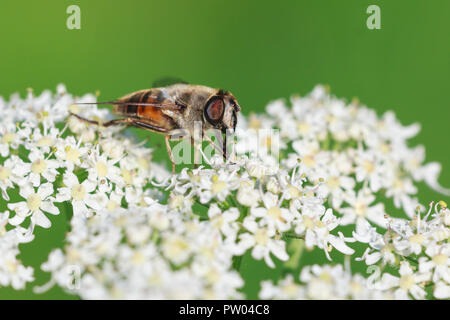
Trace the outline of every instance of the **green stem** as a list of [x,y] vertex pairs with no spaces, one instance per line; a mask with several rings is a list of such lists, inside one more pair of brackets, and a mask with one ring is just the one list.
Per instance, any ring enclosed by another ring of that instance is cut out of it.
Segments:
[[282,233],[281,236],[282,238],[289,239],[297,239],[304,240],[304,236],[300,236],[294,233],[285,232],[287,233]]
[[228,198],[231,203],[233,204],[231,205],[237,208],[241,209],[241,206],[238,204],[237,203],[234,198],[234,197],[230,195]]
[[289,260],[284,263],[284,268],[295,270],[299,265],[305,246],[305,240],[296,238],[291,241],[290,245],[290,249],[293,250],[293,254],[291,255]]
[[239,256],[233,256],[232,261],[232,268],[237,271],[239,272],[241,266],[242,258],[243,260],[243,255]]
[[418,261],[412,258],[407,256],[404,256],[402,257],[413,263],[417,265],[418,265]]
[[159,235],[159,231],[157,230],[155,230],[152,235],[151,238],[151,240],[155,243],[159,242],[158,241]]
[[63,204],[64,211],[64,215],[66,220],[66,228],[69,233],[71,230],[71,220],[73,216],[73,209],[72,205],[70,201],[64,201]]

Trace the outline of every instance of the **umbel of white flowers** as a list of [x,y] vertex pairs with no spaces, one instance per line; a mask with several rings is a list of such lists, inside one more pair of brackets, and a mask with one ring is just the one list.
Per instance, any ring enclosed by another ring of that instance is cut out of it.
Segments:
[[[424,182],[437,191],[449,195],[438,183],[440,164],[424,163],[425,153],[422,145],[411,149],[406,141],[418,133],[419,125],[402,126],[391,111],[379,116],[372,110],[355,101],[348,103],[329,94],[324,86],[318,86],[306,97],[293,97],[289,107],[282,99],[270,103],[264,113],[240,117],[237,130],[236,157],[226,163],[217,155],[204,159],[204,165],[195,169],[183,168],[179,174],[171,175],[164,166],[151,160],[154,150],[120,131],[124,128],[105,128],[88,125],[69,115],[69,111],[94,119],[107,117],[107,110],[75,105],[75,101],[94,102],[97,96],[73,97],[59,84],[56,94],[46,91],[36,97],[31,90],[24,100],[16,93],[7,101],[0,97],[0,205],[0,286],[10,286],[20,291],[30,282],[38,294],[56,285],[84,299],[218,299],[245,298],[243,287],[246,280],[239,272],[240,261],[245,253],[286,275],[279,281],[261,280],[260,299],[407,299],[450,298],[449,243],[450,211],[443,200],[424,207],[417,200],[417,182]],[[60,219],[73,215],[63,248],[53,250],[41,268],[52,275],[50,281],[40,286],[35,286],[34,269],[18,260],[19,245],[34,241],[36,228],[52,228],[48,215],[60,215],[60,207],[67,211]],[[298,271],[303,249],[321,249],[331,264],[320,266],[314,262]],[[254,152],[260,147],[272,150],[272,139],[258,137],[259,130],[279,130],[278,154]],[[373,274],[352,274],[350,262],[369,265]],[[347,265],[332,263],[334,257],[345,254]],[[398,212],[386,212],[384,203],[392,201]],[[355,252],[357,242],[366,246],[365,252]]]

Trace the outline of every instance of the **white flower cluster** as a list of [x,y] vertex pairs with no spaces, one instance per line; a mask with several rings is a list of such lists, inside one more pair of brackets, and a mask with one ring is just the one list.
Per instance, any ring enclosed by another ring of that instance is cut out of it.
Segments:
[[[388,112],[379,118],[375,111],[364,106],[355,101],[347,105],[344,100],[331,96],[323,86],[317,86],[307,97],[292,97],[290,109],[281,99],[271,103],[267,106],[267,114],[251,114],[248,121],[242,119],[238,133],[245,137],[246,128],[269,130],[276,127],[280,132],[281,163],[283,167],[291,169],[297,166],[299,158],[302,162],[301,171],[309,181],[323,181],[318,191],[318,196],[327,199],[329,206],[343,215],[341,224],[352,224],[361,219],[366,219],[381,226],[386,226],[385,213],[383,205],[374,203],[377,195],[393,199],[395,206],[403,209],[409,217],[413,216],[418,203],[416,198],[417,188],[413,183],[423,181],[439,192],[450,195],[450,190],[442,188],[437,181],[441,168],[440,164],[436,163],[423,164],[425,157],[425,150],[423,146],[409,148],[407,140],[416,135],[421,128],[417,123],[405,127],[400,124],[393,112]],[[259,139],[260,144],[266,144],[267,140]],[[274,162],[268,155],[266,162]]]
[[262,299],[292,299],[303,300],[307,299],[322,300],[332,300],[355,299],[359,300],[378,299],[392,299],[392,292],[388,290],[384,291],[374,288],[370,280],[359,274],[352,275],[351,272],[344,270],[343,265],[326,265],[322,266],[316,265],[311,266],[307,266],[303,268],[299,278],[301,284],[295,282],[293,276],[290,274],[283,279],[278,281],[276,285],[270,280],[262,282],[259,297]]
[[[33,241],[35,227],[48,228],[52,225],[46,214],[57,215],[61,212],[55,204],[64,202],[71,205],[75,216],[91,216],[95,211],[105,208],[113,210],[125,203],[130,204],[143,203],[143,199],[153,191],[148,190],[144,194],[143,185],[153,179],[163,179],[167,173],[164,168],[150,162],[152,150],[135,144],[129,139],[122,136],[111,138],[114,130],[98,131],[73,118],[68,119],[69,109],[76,112],[75,98],[68,94],[63,86],[59,86],[56,96],[47,91],[36,97],[30,91],[26,99],[22,100],[18,95],[13,95],[8,103],[0,98],[0,170],[1,210],[8,209],[2,216],[0,228],[2,264],[0,268],[6,268],[9,272],[2,272],[1,283],[13,283],[16,288],[24,288],[25,282],[33,280],[31,267],[26,267],[26,273],[16,257],[18,253],[18,244]],[[106,117],[106,110],[91,108],[85,111],[92,117]],[[83,101],[95,101],[95,96],[87,95],[82,97]],[[125,146],[128,147],[125,161]]]
[[406,299],[410,293],[415,299],[422,299],[426,297],[426,287],[431,286],[434,297],[441,299],[450,299],[450,245],[449,241],[450,235],[450,212],[445,202],[441,201],[434,206],[432,202],[428,211],[422,218],[419,207],[416,216],[409,220],[398,219],[389,221],[387,230],[384,234],[380,234],[366,222],[360,222],[356,227],[356,231],[353,235],[358,242],[366,243],[370,246],[358,260],[364,260],[367,265],[378,264],[382,269],[387,265],[396,266],[400,265],[398,277],[387,272],[383,273],[381,280],[377,285],[381,288],[396,288],[395,297],[399,299]]
[[0,213],[0,286],[7,286],[11,285],[16,290],[24,288],[26,283],[34,280],[33,273],[33,269],[30,267],[25,267],[17,257],[19,253],[18,244],[31,241],[33,236],[28,234],[27,230],[20,227],[7,231],[5,226],[8,224],[9,212]]
[[[292,108],[288,108],[281,100],[270,104],[266,113],[239,119],[235,149],[238,154],[225,163],[221,157],[204,158],[206,165],[195,169],[183,168],[179,174],[172,175],[163,167],[151,161],[153,150],[127,136],[118,128],[89,125],[69,115],[69,111],[102,121],[107,115],[106,111],[95,107],[83,108],[73,103],[79,101],[59,85],[56,96],[47,91],[36,97],[30,90],[25,100],[14,94],[8,102],[0,98],[0,208],[0,237],[0,285],[19,289],[34,280],[32,267],[24,267],[17,258],[19,244],[33,241],[35,227],[49,228],[52,224],[47,215],[65,214],[56,218],[72,217],[64,248],[53,250],[41,269],[51,273],[51,281],[35,290],[41,292],[56,284],[84,299],[108,298],[189,299],[214,298],[224,299],[245,297],[241,291],[245,281],[238,273],[240,260],[247,251],[254,260],[263,260],[270,268],[282,268],[282,262],[290,259],[287,242],[303,240],[307,249],[320,248],[329,260],[341,252],[349,258],[354,254],[353,242],[368,244],[369,248],[360,259],[384,269],[380,281],[372,281],[338,266],[305,266],[297,283],[290,274],[276,285],[271,282],[262,282],[261,298],[340,299],[426,298],[424,286],[431,286],[435,298],[449,298],[449,212],[443,201],[423,217],[418,213],[415,182],[424,181],[442,193],[449,192],[438,185],[439,163],[424,164],[424,147],[409,149],[407,139],[418,133],[418,125],[402,127],[391,112],[379,118],[372,110],[353,102],[349,105],[327,93],[324,87],[318,85],[308,97],[292,99]],[[406,218],[394,218],[386,212],[380,198],[389,199],[406,214]],[[279,142],[272,136],[257,137],[258,130],[280,130]],[[256,156],[255,149],[275,146],[281,149],[280,153],[270,152]],[[390,264],[399,271],[399,276],[383,268]],[[95,96],[87,95],[79,99],[85,102],[97,100]],[[354,225],[353,232],[344,227]]]
[[369,267],[370,277],[364,278],[359,274],[353,275],[348,271],[344,271],[342,265],[308,266],[303,268],[299,278],[300,284],[295,282],[293,276],[289,275],[275,284],[271,281],[263,281],[259,296],[264,299],[408,299],[412,297],[416,299],[424,299],[430,296],[440,299],[450,299],[450,247],[448,241],[450,237],[450,211],[442,200],[441,202],[429,210],[423,218],[419,213],[411,220],[398,219],[394,221],[389,221],[387,230],[382,235],[366,221],[359,222],[354,233],[354,239],[361,243],[366,243],[370,245],[364,253],[363,257],[354,259],[358,261],[364,260]]
[[52,280],[44,286],[45,290],[54,283],[70,290],[85,299],[221,299],[240,298],[241,294],[236,290],[244,284],[238,273],[231,270],[232,254],[223,241],[219,231],[206,221],[192,218],[188,219],[177,211],[153,201],[146,207],[131,207],[127,209],[119,208],[109,212],[101,211],[96,215],[87,219],[75,216],[72,220],[72,231],[69,233],[64,251],[57,249],[51,253],[47,262],[42,265],[42,269],[52,273]]
[[[209,207],[208,216],[212,223],[219,227],[228,243],[232,244],[234,253],[239,256],[251,249],[252,257],[258,260],[263,259],[269,267],[276,267],[271,258],[272,254],[280,260],[287,261],[286,242],[280,238],[289,235],[305,238],[307,247],[312,249],[315,245],[323,250],[330,260],[329,253],[333,247],[345,254],[352,254],[354,251],[346,245],[346,241],[352,241],[352,239],[347,239],[340,233],[332,231],[339,225],[339,219],[333,214],[332,209],[326,209],[323,205],[323,200],[317,197],[316,193],[319,185],[310,184],[297,167],[290,173],[282,168],[266,165],[256,160],[252,160],[242,157],[233,164],[223,163],[217,158],[213,161],[211,169],[196,169],[192,171],[184,169],[180,175],[172,177],[166,189],[172,190],[172,205],[177,205],[180,210],[193,210],[188,206],[196,200],[200,203]],[[224,208],[223,213],[218,204]]]

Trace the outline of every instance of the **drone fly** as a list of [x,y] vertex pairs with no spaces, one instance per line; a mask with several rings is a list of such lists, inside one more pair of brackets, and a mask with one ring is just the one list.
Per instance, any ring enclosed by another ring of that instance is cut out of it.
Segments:
[[[195,144],[194,138],[195,123],[201,123],[201,134],[212,144],[217,147],[205,133],[208,129],[215,129],[226,135],[228,131],[234,132],[237,124],[237,114],[241,109],[235,98],[230,92],[205,86],[180,83],[137,91],[126,95],[115,101],[91,103],[77,103],[81,104],[106,104],[113,105],[113,113],[123,117],[105,122],[100,122],[84,118],[76,114],[70,113],[81,120],[89,123],[107,127],[115,125],[127,125],[158,133],[164,134],[167,149],[172,165],[172,171],[175,172],[175,163],[169,141],[176,137],[178,139],[186,136],[191,137],[191,143]],[[226,138],[223,139],[222,154],[226,159]]]

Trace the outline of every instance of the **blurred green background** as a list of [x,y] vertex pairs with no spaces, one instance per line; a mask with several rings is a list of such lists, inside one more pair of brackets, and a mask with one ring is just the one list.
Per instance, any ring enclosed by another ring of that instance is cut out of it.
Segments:
[[[38,93],[45,89],[54,89],[58,83],[66,84],[69,92],[79,95],[100,90],[102,100],[108,100],[136,90],[150,87],[154,79],[166,76],[177,76],[190,82],[228,89],[238,98],[245,115],[252,111],[261,111],[270,100],[296,93],[307,94],[317,83],[328,84],[333,94],[350,100],[355,97],[380,113],[393,109],[404,125],[419,121],[423,130],[412,142],[426,145],[427,161],[438,161],[444,165],[440,181],[445,186],[450,186],[449,152],[448,148],[450,109],[448,94],[450,69],[450,0],[399,0],[391,1],[374,0],[258,1],[232,0],[205,1],[97,0],[45,0],[35,1],[1,0],[0,7],[0,94],[6,98],[15,91],[24,94],[29,86]],[[37,268],[45,259],[51,247],[61,246],[65,230],[62,216],[51,217],[55,226],[50,230],[38,229],[38,240],[23,247],[22,261]],[[276,272],[263,267],[263,263],[247,264],[243,259],[242,272],[250,277],[246,290],[255,299],[258,280],[272,277]],[[0,289],[0,298],[71,298],[56,287],[44,295],[33,296],[29,285],[26,290]],[[81,7],[81,30],[66,29],[66,8],[73,3]],[[370,30],[366,27],[367,7],[376,3],[381,9],[381,30]],[[420,198],[424,203],[444,198],[421,185]],[[43,284],[49,277],[36,269],[37,284]],[[312,253],[303,257],[323,261],[323,253]]]

